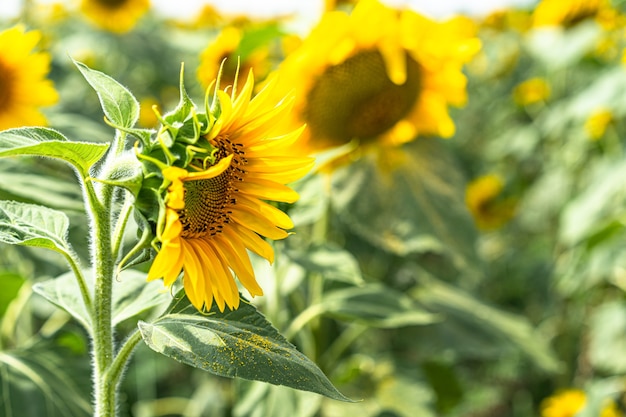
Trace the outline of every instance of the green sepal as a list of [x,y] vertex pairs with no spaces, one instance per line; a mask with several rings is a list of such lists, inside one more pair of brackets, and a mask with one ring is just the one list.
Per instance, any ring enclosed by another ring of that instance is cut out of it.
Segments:
[[126,156],[113,160],[111,164],[106,167],[106,171],[98,178],[90,178],[91,180],[114,186],[125,188],[136,197],[138,196],[143,184],[143,172],[141,164],[134,156],[126,155]]

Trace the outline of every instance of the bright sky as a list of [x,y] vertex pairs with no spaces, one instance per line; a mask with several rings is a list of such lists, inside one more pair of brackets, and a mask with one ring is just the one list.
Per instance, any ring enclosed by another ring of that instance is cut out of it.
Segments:
[[[305,21],[315,21],[322,10],[323,0],[266,0],[262,1],[252,0],[152,0],[155,9],[164,14],[183,18],[194,15],[203,4],[211,4],[219,10],[227,14],[235,14],[248,13],[253,15],[264,16],[280,15],[296,13]],[[481,15],[496,9],[514,5],[526,5],[535,3],[535,0],[439,0],[435,1],[429,0],[382,0],[391,5],[407,5],[433,17],[445,17],[458,12]],[[0,0],[0,16],[13,17],[18,14],[23,0]],[[63,2],[63,0],[36,0],[41,3]]]

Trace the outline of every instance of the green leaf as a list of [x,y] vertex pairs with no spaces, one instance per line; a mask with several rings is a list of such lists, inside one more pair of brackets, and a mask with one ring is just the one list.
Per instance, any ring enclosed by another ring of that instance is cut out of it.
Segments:
[[3,180],[0,184],[0,190],[6,193],[7,198],[1,198],[5,200],[15,200],[42,205],[64,211],[69,211],[80,212],[84,211],[84,206],[82,203],[82,197],[79,185],[75,182],[66,181],[60,178],[45,176],[40,173],[29,173],[21,172],[17,173],[1,172]]
[[[435,279],[422,275],[420,279],[420,285],[415,289],[414,298],[429,310],[444,315],[446,319],[439,323],[435,323],[432,330],[437,330],[439,335],[444,339],[445,346],[456,346],[456,350],[464,350],[473,354],[485,356],[494,355],[501,356],[504,349],[514,348],[523,353],[542,369],[552,372],[558,371],[561,366],[547,342],[531,325],[526,318],[508,313],[487,305],[469,294]],[[433,343],[433,332],[422,335],[424,343]],[[439,350],[442,346],[435,346],[434,350]]]
[[90,396],[90,373],[85,361],[80,358],[70,355],[66,349],[60,349],[48,343],[40,343],[28,348],[11,351],[0,351],[0,408],[4,417],[43,416],[50,417],[87,417],[92,415]]
[[104,144],[70,141],[57,131],[48,128],[36,127],[24,127],[7,130],[0,132],[0,157],[27,155],[47,157],[61,159],[71,164],[78,170],[82,177],[86,177],[91,166],[102,157],[108,148],[109,144]]
[[357,260],[347,251],[337,245],[329,243],[324,243],[310,248],[304,253],[299,251],[291,250],[288,253],[291,258],[308,272],[317,272],[327,279],[354,284],[361,284],[363,280]]
[[[115,326],[123,321],[139,315],[153,308],[160,306],[166,306],[171,297],[169,293],[164,290],[162,285],[157,281],[147,282],[145,273],[129,269],[122,271],[113,286],[112,303],[112,322]],[[56,278],[35,284],[32,289],[44,298],[66,311],[87,329],[91,331],[91,320],[82,300],[76,279],[72,273],[66,273]],[[89,289],[93,290],[93,280],[90,269],[83,271]]]
[[441,318],[427,311],[406,295],[398,291],[376,284],[370,284],[362,287],[354,287],[338,290],[328,293],[320,304],[324,312],[344,320],[364,323],[370,326],[382,328],[395,328],[407,326],[429,324],[440,320]]
[[319,368],[285,339],[254,307],[243,300],[238,310],[220,312],[214,304],[209,314],[203,315],[195,309],[180,292],[169,313],[152,323],[140,322],[139,326],[143,339],[151,349],[184,363],[224,377],[235,377],[272,383],[306,391],[315,392],[337,400],[351,401],[336,389]]
[[9,305],[17,296],[22,284],[26,281],[24,277],[16,273],[13,273],[4,271],[0,273],[0,284],[2,287],[2,291],[0,291],[0,318],[3,317]]
[[96,92],[100,100],[101,106],[105,115],[113,124],[122,128],[132,128],[138,120],[140,111],[139,103],[129,90],[109,76],[99,71],[94,70],[79,62],[73,61],[84,77]]
[[43,206],[9,201],[0,201],[0,242],[25,246],[30,246],[46,248],[65,254],[70,253],[70,248],[66,238],[70,221],[64,213]]
[[156,281],[146,282],[146,273],[129,269],[122,271],[113,287],[113,315],[112,319],[114,326],[126,320],[137,316],[153,308],[163,306],[163,311],[171,300],[171,295],[160,281]]
[[[68,272],[56,278],[37,283],[33,285],[33,291],[52,303],[65,311],[77,320],[88,332],[92,332],[91,318],[85,307],[76,278],[72,272]],[[92,283],[89,278],[86,283],[92,288]]]
[[458,270],[468,273],[476,269],[480,262],[475,250],[476,234],[472,219],[464,203],[465,182],[454,160],[439,140],[422,139],[398,149],[386,149],[378,153],[371,152],[354,163],[336,172],[333,177],[332,201],[344,223],[353,231],[374,245],[400,256],[430,252],[445,255]]

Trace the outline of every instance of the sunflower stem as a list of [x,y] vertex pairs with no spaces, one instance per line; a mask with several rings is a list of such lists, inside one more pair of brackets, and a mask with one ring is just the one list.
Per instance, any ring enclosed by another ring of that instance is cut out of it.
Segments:
[[126,193],[123,206],[118,217],[113,235],[113,239],[112,254],[117,258],[119,254],[122,244],[125,229],[133,207],[133,199]]
[[119,384],[125,368],[135,348],[142,339],[141,333],[136,329],[123,343],[111,365],[106,378],[115,386]]
[[115,259],[112,252],[111,221],[111,208],[112,190],[110,186],[104,184],[100,190],[95,189],[93,181],[85,181],[85,189],[91,222],[92,256],[92,266],[94,270],[94,298],[93,321],[92,350],[92,362],[95,393],[95,417],[116,417],[116,385],[106,377],[113,360],[114,347],[112,321],[112,288]]
[[93,303],[86,280],[80,266],[78,259],[76,259],[74,254],[70,253],[64,253],[65,256],[77,280],[81,294],[86,310],[90,316],[92,320],[94,314]]

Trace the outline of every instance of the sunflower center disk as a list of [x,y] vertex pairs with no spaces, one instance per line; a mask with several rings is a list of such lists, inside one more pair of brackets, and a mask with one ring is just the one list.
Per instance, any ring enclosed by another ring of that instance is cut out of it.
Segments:
[[10,101],[11,93],[11,76],[8,70],[6,70],[0,61],[0,109],[5,108]]
[[118,7],[128,2],[128,0],[98,0],[98,1],[102,6],[113,9]]
[[179,212],[179,218],[183,226],[183,230],[181,236],[184,238],[200,238],[206,236],[213,236],[221,232],[223,225],[230,221],[230,212],[226,206],[231,203],[232,181],[232,168],[230,168],[218,176],[210,179],[190,181],[184,183],[185,193],[184,200],[185,204],[185,208]]
[[308,94],[308,103],[304,115],[314,138],[326,138],[334,144],[344,144],[355,138],[362,140],[371,140],[390,129],[410,111],[418,98],[420,86],[419,64],[407,56],[407,81],[402,85],[395,85],[387,75],[382,55],[377,51],[365,51],[351,57],[339,65],[330,67],[322,74]]

